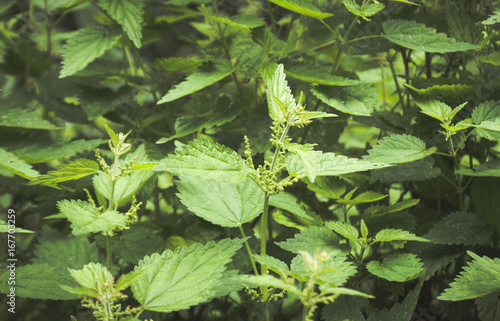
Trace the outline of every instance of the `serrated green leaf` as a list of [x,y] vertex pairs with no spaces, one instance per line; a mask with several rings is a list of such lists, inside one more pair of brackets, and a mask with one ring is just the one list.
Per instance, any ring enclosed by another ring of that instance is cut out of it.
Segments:
[[303,0],[270,0],[270,2],[294,12],[307,16],[320,20],[326,19],[327,18],[333,16],[333,14],[323,12],[312,4]]
[[344,184],[339,178],[335,177],[318,177],[313,184],[306,180],[308,189],[318,194],[332,199],[336,199],[340,198],[342,194],[344,194],[346,189]]
[[481,257],[470,251],[466,251],[473,259],[464,269],[456,279],[450,284],[450,288],[446,289],[437,299],[456,301],[472,299],[500,291],[500,259],[496,258],[492,259],[486,256]]
[[374,239],[374,242],[380,242],[403,241],[412,241],[429,242],[429,240],[425,238],[417,236],[414,234],[404,230],[398,229],[383,229],[377,233]]
[[240,29],[247,30],[261,26],[265,24],[265,21],[261,18],[257,16],[253,15],[241,14],[233,16],[230,18],[221,14],[209,13],[204,13],[203,15],[208,18],[212,20],[217,22],[226,24]]
[[287,76],[307,82],[312,84],[332,86],[351,86],[360,84],[360,81],[333,75],[330,72],[330,68],[289,59],[285,59],[285,71]]
[[419,100],[415,100],[417,105],[421,110],[425,114],[438,120],[444,123],[451,120],[450,116],[452,113],[452,108],[444,103],[440,101],[434,100]]
[[45,162],[63,157],[71,156],[77,153],[98,147],[98,146],[107,142],[106,140],[98,139],[87,140],[82,139],[69,142],[52,142],[44,144],[42,143],[31,144],[27,146],[13,150],[12,152],[25,161],[31,164]]
[[391,20],[383,23],[383,36],[390,41],[398,45],[411,49],[439,53],[453,52],[479,49],[479,46],[463,42],[458,42],[452,38],[448,38],[444,33],[437,33],[436,29],[428,27],[415,21],[401,20]]
[[406,253],[391,253],[384,257],[383,262],[373,261],[369,262],[366,266],[367,270],[374,275],[389,281],[401,282],[405,282],[415,278],[422,274],[424,272],[423,265],[420,261],[414,254]]
[[172,57],[168,58],[158,58],[151,64],[151,68],[171,72],[187,72],[185,73],[193,72],[199,68],[202,64],[207,62],[207,59],[188,58],[182,57]]
[[266,84],[267,89],[266,90],[267,101],[269,110],[269,116],[275,121],[285,122],[285,114],[289,113],[293,115],[296,108],[296,104],[295,99],[292,93],[285,76],[283,64],[279,64],[275,70],[270,84]]
[[111,231],[116,228],[126,226],[128,220],[126,216],[115,211],[107,211],[101,214],[98,209],[90,203],[79,200],[62,200],[57,203],[60,213],[66,217],[72,224],[71,225],[72,231],[75,236],[85,235],[92,233]]
[[325,226],[331,229],[337,233],[350,240],[358,240],[359,238],[359,233],[357,229],[349,223],[336,221],[329,221],[325,223]]
[[498,196],[500,192],[500,179],[496,178],[482,177],[480,178],[475,178],[472,184],[471,198],[477,213],[485,223],[494,227],[498,234],[500,231],[500,217],[498,214],[498,210],[500,207],[500,198]]
[[114,276],[106,268],[99,263],[89,263],[82,268],[78,270],[74,269],[70,269],[70,274],[77,283],[83,288],[99,290],[104,288],[106,283],[110,283]]
[[340,245],[340,240],[336,234],[329,229],[324,227],[312,227],[303,230],[299,234],[295,234],[294,238],[290,238],[283,242],[275,243],[280,247],[286,250],[297,254],[301,251],[305,251],[313,254],[317,251],[325,251],[329,253],[333,253],[339,255],[348,255],[348,247],[344,244]]
[[434,167],[435,160],[429,156],[426,158],[409,163],[398,164],[397,166],[379,169],[372,172],[370,183],[373,183],[377,181],[384,183],[407,182],[413,182],[431,179],[440,175],[441,171],[439,167]]
[[327,305],[325,307],[322,311],[322,320],[327,321],[345,321],[346,319],[350,321],[366,321],[361,310],[362,307],[369,304],[369,301],[365,298],[357,296],[341,296],[336,298],[334,302]]
[[373,163],[380,163],[395,164],[412,162],[426,157],[437,151],[437,147],[431,147],[430,149],[426,149],[425,143],[417,137],[404,134],[400,135],[398,134],[394,134],[383,139],[378,141],[377,145],[373,146],[372,149],[368,150],[369,155],[361,156],[366,160]]
[[17,227],[14,228],[11,224],[10,226],[6,221],[0,219],[0,233],[7,233],[13,229],[15,230],[15,233],[36,233],[33,231],[24,229]]
[[102,26],[94,26],[81,29],[75,32],[63,47],[63,56],[62,67],[59,78],[63,78],[71,75],[83,69],[90,63],[104,54],[108,50],[115,45],[121,35],[120,28],[112,27],[107,28]]
[[289,151],[297,155],[301,162],[302,166],[305,170],[308,179],[312,182],[314,182],[316,176],[315,169],[315,159],[314,155],[313,146],[309,144],[303,144],[291,143],[287,142],[289,143],[285,143],[285,148]]
[[491,53],[486,56],[475,56],[475,58],[482,62],[494,65],[495,66],[500,66],[500,51],[496,51]]
[[413,251],[421,260],[424,265],[425,271],[423,278],[425,281],[428,280],[438,271],[449,265],[452,261],[453,262],[462,255],[462,250],[458,247],[453,247],[444,245],[432,244],[425,244],[423,250]]
[[[322,263],[321,273],[318,273],[315,278],[315,283],[320,285],[327,284],[336,287],[342,286],[348,279],[356,274],[357,270],[352,262],[347,261],[347,257],[340,255],[336,255],[334,254],[332,258],[327,261]],[[307,255],[314,261],[315,254],[301,253],[292,260],[290,267],[290,275],[303,282],[309,282],[311,278],[311,270],[306,261]]]
[[260,264],[265,266],[271,270],[277,273],[284,272],[286,273],[290,271],[286,263],[276,258],[272,257],[268,255],[264,255],[254,254],[253,256],[256,262]]
[[278,223],[288,227],[292,227],[301,230],[315,226],[322,226],[323,222],[320,216],[314,213],[304,204],[299,204],[297,198],[292,195],[284,192],[273,195],[269,198],[269,205],[282,209],[283,211],[277,210],[272,212],[273,219]]
[[311,91],[316,97],[329,106],[344,113],[360,116],[370,116],[373,112],[375,106],[378,102],[378,97],[373,87],[366,85],[357,85],[353,86],[340,88],[321,86],[311,89]]
[[6,170],[22,177],[30,180],[35,178],[40,175],[36,170],[32,169],[31,165],[28,164],[13,154],[8,152],[0,147],[0,168],[6,169]]
[[350,205],[356,205],[360,204],[367,203],[375,202],[384,198],[388,196],[386,195],[371,191],[368,191],[358,195],[354,198],[348,199],[340,199],[336,201],[339,203]]
[[223,59],[216,59],[206,64],[190,75],[182,82],[173,88],[164,96],[158,102],[158,104],[169,102],[198,91],[219,81],[231,74],[234,69],[230,61]]
[[289,284],[282,280],[273,276],[266,274],[267,275],[262,275],[254,276],[256,275],[241,276],[240,279],[241,283],[251,287],[261,287],[259,286],[271,287],[284,290],[290,293],[292,293],[298,296],[301,294],[301,290],[297,286]]
[[215,295],[214,287],[220,284],[226,265],[241,246],[243,241],[238,239],[232,240],[226,239],[216,243],[212,241],[204,245],[198,243],[189,248],[179,247],[174,252],[167,250],[160,255],[156,253],[141,260],[134,270],[147,268],[131,286],[135,298],[149,310],[167,313],[188,308],[195,305],[211,300]]
[[49,173],[39,176],[29,182],[28,185],[45,185],[50,186],[56,188],[61,188],[56,184],[63,182],[71,180],[76,180],[94,174],[99,173],[99,164],[94,161],[86,159],[78,159],[69,163],[58,166],[56,170],[47,172]]
[[457,212],[450,214],[434,225],[424,237],[436,243],[443,244],[462,244],[467,246],[471,246],[483,244],[490,242],[494,230],[488,226],[480,219],[478,215],[464,212]]
[[252,172],[240,155],[234,151],[214,141],[208,140],[194,140],[185,145],[177,147],[174,155],[170,155],[160,162],[162,163],[154,168],[155,171],[168,171],[174,175],[179,176],[194,176],[225,181],[237,182],[243,180],[246,176]]
[[355,0],[342,0],[343,3],[348,10],[352,13],[363,18],[364,19],[368,21],[370,21],[369,17],[374,15],[385,8],[385,5],[382,3],[368,3],[366,4],[362,7],[355,2]]
[[473,87],[469,85],[463,84],[453,84],[435,85],[425,88],[416,88],[408,84],[403,84],[412,94],[416,94],[422,99],[433,99],[443,101],[455,101],[472,93]]
[[259,186],[249,177],[237,183],[212,180],[207,180],[200,177],[180,176],[181,179],[175,182],[179,192],[177,195],[183,204],[187,206],[189,210],[198,216],[214,224],[226,227],[236,227],[251,221],[255,218],[262,212],[265,194]]
[[[486,102],[482,102],[472,113],[472,120],[475,125],[479,125],[486,121],[493,122],[500,118],[500,103],[493,101],[488,101]],[[498,133],[484,128],[478,127],[475,131],[479,136],[491,140],[500,140],[500,135]]]
[[404,200],[391,205],[386,206],[382,205],[373,205],[367,208],[363,213],[364,216],[370,216],[372,217],[384,215],[391,213],[397,212],[416,205],[418,204],[420,200],[418,199],[407,199],[409,200]]
[[[146,255],[149,255],[156,252],[159,252],[164,249],[164,239],[159,234],[159,232],[147,227],[134,224],[120,235],[119,240],[112,244],[112,252],[118,257],[128,263],[135,264]],[[136,240],[142,240],[139,242]]]
[[491,293],[484,296],[478,298],[477,297],[475,301],[478,312],[479,319],[482,321],[495,321],[500,319],[500,300],[498,300],[498,295],[495,293]]
[[[315,172],[316,176],[336,176],[381,168],[391,166],[387,164],[365,161],[354,158],[347,158],[346,156],[336,155],[333,153],[324,153],[320,151],[314,151],[315,167]],[[289,173],[302,175],[306,173],[302,165],[302,163],[296,155],[289,154],[286,159],[287,169]]]
[[483,177],[500,177],[500,159],[496,159],[480,164],[474,169],[463,168],[455,171],[456,175],[457,174],[468,176]]
[[36,113],[32,112],[22,108],[10,108],[0,107],[0,127],[14,127],[21,128],[36,129],[53,130],[62,129],[62,127],[58,127],[53,124],[47,120],[43,118]]
[[144,0],[99,0],[98,4],[102,8],[114,19],[119,23],[137,48],[141,48],[141,37],[142,39],[141,27],[144,3]]

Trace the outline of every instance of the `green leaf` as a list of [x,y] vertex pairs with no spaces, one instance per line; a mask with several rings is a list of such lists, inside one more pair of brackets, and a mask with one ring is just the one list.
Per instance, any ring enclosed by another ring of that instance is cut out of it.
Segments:
[[293,115],[296,108],[296,104],[295,100],[287,81],[285,76],[283,64],[279,64],[275,71],[270,84],[266,84],[267,88],[266,92],[267,100],[269,111],[269,116],[275,121],[285,122],[285,114],[289,113]]
[[177,195],[183,204],[192,212],[198,216],[212,223],[225,227],[236,227],[253,220],[263,211],[264,193],[257,183],[256,183],[249,177],[237,183],[212,180],[207,180],[200,177],[181,176],[181,179],[175,182],[179,192]]
[[[13,226],[11,225],[10,225],[5,221],[0,219],[0,233],[7,233],[12,229],[8,228]],[[16,234],[17,233],[36,233],[33,231],[24,229],[17,227],[14,228]]]
[[378,102],[378,97],[373,87],[366,85],[355,85],[357,86],[344,87],[340,88],[321,86],[311,89],[311,92],[320,100],[327,105],[347,114],[362,116],[370,116],[373,112],[375,106]]
[[99,0],[98,4],[102,8],[115,20],[119,23],[137,48],[141,48],[141,37],[142,39],[141,27],[144,3],[144,0]]
[[339,178],[335,177],[318,177],[314,183],[309,182],[306,180],[308,189],[318,194],[319,195],[333,199],[337,199],[341,197],[341,195],[346,191],[345,185]]
[[151,68],[164,71],[171,72],[185,72],[187,73],[196,71],[202,64],[209,61],[206,59],[199,59],[192,57],[193,58],[177,57],[172,57],[168,58],[158,58],[151,64]]
[[[472,113],[472,120],[475,125],[480,125],[484,122],[494,122],[500,118],[500,103],[493,101],[488,101],[486,102],[482,102]],[[500,135],[498,133],[479,126],[475,130],[478,135],[487,139],[495,141],[500,139]]]
[[69,163],[58,166],[55,171],[49,171],[46,175],[41,175],[34,179],[29,182],[28,185],[45,185],[50,186],[56,188],[61,188],[56,184],[63,182],[71,180],[76,180],[94,174],[99,173],[99,164],[94,161],[86,159],[78,159]]
[[361,156],[366,160],[373,163],[385,163],[390,164],[407,163],[421,159],[437,151],[437,147],[432,147],[426,150],[426,145],[422,140],[414,136],[403,134],[402,135],[394,134],[383,139],[378,141],[377,145],[373,146],[371,150],[368,150],[369,155]]
[[323,12],[312,4],[303,0],[270,0],[270,2],[294,12],[307,16],[320,20],[333,16],[333,14]]
[[384,198],[388,196],[389,195],[386,195],[371,191],[368,191],[358,195],[354,198],[352,199],[340,199],[336,201],[339,203],[350,205],[356,205],[360,204],[367,203],[375,202]]
[[204,13],[203,15],[213,21],[226,24],[230,26],[245,30],[249,30],[251,28],[255,28],[264,25],[265,21],[261,18],[257,16],[253,15],[243,14],[233,16],[230,18],[225,16],[221,14],[209,13]]
[[179,247],[173,252],[169,250],[164,251],[161,255],[156,253],[141,260],[134,270],[147,268],[131,286],[135,298],[149,310],[167,313],[189,308],[191,306],[209,301],[215,296],[214,287],[221,283],[225,266],[242,244],[243,240],[237,239],[233,240],[225,239],[217,243],[212,241],[204,245],[198,243],[189,248]]
[[363,213],[364,216],[374,217],[379,216],[385,215],[391,213],[397,212],[408,208],[414,206],[418,204],[420,200],[418,199],[407,199],[409,200],[404,200],[388,206],[382,205],[373,205],[367,208]]
[[[347,158],[346,156],[336,155],[333,153],[324,153],[320,151],[314,151],[315,167],[315,172],[316,176],[336,176],[364,171],[386,167],[391,165],[360,160],[355,158]],[[302,175],[306,173],[302,165],[302,163],[296,155],[289,154],[286,159],[287,169],[289,173]]]
[[429,240],[425,238],[417,236],[414,234],[404,230],[398,229],[383,229],[377,233],[374,239],[374,242],[380,242],[403,241],[412,241],[429,242]]
[[408,84],[403,84],[405,88],[406,88],[414,95],[422,100],[427,99],[433,99],[443,101],[449,101],[453,102],[459,99],[464,98],[472,93],[473,87],[469,85],[463,84],[453,84],[435,85],[425,88],[416,88]]
[[495,66],[500,66],[500,51],[496,51],[491,53],[486,56],[475,56],[475,58],[482,62],[494,65]]
[[448,215],[434,225],[424,237],[438,244],[462,244],[467,246],[471,246],[485,244],[491,242],[491,238],[494,231],[480,219],[478,215],[464,212],[456,212]]
[[90,63],[104,54],[108,50],[113,47],[120,37],[121,33],[119,29],[115,27],[106,28],[102,26],[94,26],[80,29],[74,33],[63,48],[63,56],[62,67],[59,78],[63,78],[71,75],[83,69]]
[[10,108],[0,107],[0,127],[11,127],[32,129],[36,129],[53,130],[62,129],[62,127],[58,127],[53,124],[47,120],[43,118],[36,113],[22,108]]
[[348,10],[352,13],[363,18],[364,19],[368,21],[370,21],[369,17],[374,15],[385,8],[385,5],[381,3],[375,2],[377,3],[370,3],[366,4],[362,7],[358,5],[355,1],[356,0],[342,0],[343,3]]
[[369,301],[365,298],[357,296],[341,296],[336,298],[334,302],[327,305],[325,307],[322,311],[322,320],[327,321],[343,321],[347,320],[352,321],[366,321],[361,310],[362,307],[369,304]]
[[427,244],[422,247],[418,247],[422,250],[413,251],[421,260],[424,265],[425,271],[423,278],[426,281],[430,279],[435,273],[441,270],[448,265],[453,262],[462,255],[462,250],[458,247],[453,247],[444,245],[432,244]]
[[0,147],[0,168],[6,169],[6,170],[22,177],[30,180],[35,178],[40,174],[35,170],[28,164],[13,154],[8,152]]
[[272,195],[269,199],[269,205],[276,207],[285,211],[277,210],[273,211],[272,215],[274,220],[278,223],[288,227],[292,227],[301,230],[315,226],[321,227],[324,224],[320,216],[311,211],[305,204],[299,204],[297,198],[292,195],[284,192],[278,194]]
[[156,171],[168,171],[174,175],[179,176],[194,176],[225,181],[237,182],[243,180],[246,176],[252,172],[240,155],[229,148],[211,140],[194,140],[185,145],[178,145],[173,156],[171,153],[167,158],[163,159],[160,164],[153,169]]
[[313,146],[309,144],[304,144],[290,143],[285,140],[285,149],[297,155],[301,162],[302,166],[305,170],[308,179],[312,182],[314,182],[316,176],[315,169],[315,162],[314,155]]
[[284,290],[297,296],[300,296],[301,290],[296,286],[288,283],[278,278],[268,274],[264,275],[255,275],[241,276],[240,279],[242,284],[250,285],[250,287],[261,287],[259,286],[271,287]]
[[494,227],[497,233],[500,233],[500,215],[498,215],[498,210],[500,207],[500,197],[498,197],[500,190],[500,179],[496,178],[485,178],[475,178],[472,184],[471,191],[471,198],[477,213],[484,222],[490,226]]
[[475,49],[479,49],[481,47],[469,43],[459,42],[452,38],[448,38],[445,34],[436,32],[436,29],[428,27],[415,21],[401,20],[391,20],[383,23],[383,36],[390,41],[403,47],[415,50],[420,50],[428,52],[442,53],[451,52],[463,51]]
[[[320,285],[327,284],[336,287],[342,286],[351,277],[355,275],[357,271],[352,262],[347,261],[347,257],[342,255],[335,255],[327,261],[322,263],[322,268],[320,273],[316,272],[315,283]],[[314,258],[317,253],[311,254],[301,252],[301,254],[297,256],[292,260],[290,268],[290,275],[303,282],[309,282],[311,278],[311,269],[305,261],[309,255],[311,261],[313,261],[313,265],[317,264]]]
[[146,255],[149,255],[156,252],[159,252],[164,249],[164,241],[159,232],[147,227],[134,224],[128,229],[122,232],[118,240],[115,241],[112,245],[112,252],[118,257],[128,263],[135,264]]
[[465,266],[464,269],[456,279],[450,284],[450,288],[446,289],[438,298],[440,300],[447,300],[456,301],[472,299],[487,295],[491,293],[498,293],[500,290],[500,259],[497,258],[491,259],[485,256],[481,257],[470,251],[466,252],[473,258],[473,262],[468,262],[468,266]]
[[336,234],[329,229],[324,227],[312,227],[303,230],[293,238],[288,239],[283,242],[275,243],[280,247],[286,250],[297,254],[301,251],[305,251],[314,254],[318,251],[325,251],[339,255],[348,255],[348,250],[345,244],[340,245],[340,240]]
[[98,209],[90,203],[79,200],[62,200],[57,203],[59,209],[62,215],[63,215],[72,223],[71,225],[72,231],[75,236],[86,235],[90,233],[104,232],[111,231],[116,228],[121,227],[126,227],[127,222],[127,218],[126,216],[115,211],[107,211],[101,214]]
[[415,101],[417,105],[421,110],[425,114],[440,121],[444,123],[451,120],[451,117],[452,111],[451,107],[440,101],[436,100],[422,100],[416,99]]
[[498,300],[498,295],[495,293],[491,293],[484,296],[478,298],[477,297],[475,301],[478,312],[479,319],[482,321],[497,321],[500,317],[500,300]]
[[216,59],[208,63],[190,75],[182,82],[173,88],[157,102],[160,104],[173,101],[184,96],[191,94],[211,85],[221,80],[231,74],[234,69],[230,61],[223,59]]
[[325,223],[326,227],[327,227],[346,238],[354,241],[359,239],[359,233],[357,229],[349,223],[336,221],[329,221]]
[[83,269],[75,270],[77,269],[70,269],[70,273],[73,278],[81,287],[89,289],[93,289],[99,291],[104,288],[106,283],[110,283],[114,276],[104,267],[99,263],[89,263],[83,267]]
[[384,257],[383,262],[373,261],[369,262],[366,266],[367,270],[374,275],[389,281],[404,282],[411,280],[419,276],[424,272],[423,265],[415,255],[408,253],[391,253]]
[[272,257],[268,255],[264,255],[254,254],[253,256],[256,262],[260,264],[265,266],[271,270],[277,273],[284,272],[286,273],[291,272],[286,264],[286,263],[276,258]]
[[409,163],[398,164],[397,166],[389,167],[375,170],[372,173],[370,181],[372,183],[379,181],[383,183],[390,183],[413,182],[432,179],[440,175],[441,171],[439,167],[434,167],[435,159],[429,156],[419,160]]
[[356,85],[360,84],[360,81],[333,75],[330,72],[329,67],[325,67],[321,66],[289,59],[284,60],[286,69],[285,70],[287,76],[306,82],[313,84],[319,85],[336,86],[349,86]]

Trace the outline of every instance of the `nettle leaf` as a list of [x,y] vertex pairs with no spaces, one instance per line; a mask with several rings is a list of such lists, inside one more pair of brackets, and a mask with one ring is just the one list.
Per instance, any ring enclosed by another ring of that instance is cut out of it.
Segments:
[[315,154],[313,150],[313,146],[309,144],[304,144],[290,143],[285,140],[285,149],[295,154],[300,160],[309,180],[312,182],[314,182],[316,176],[315,169],[315,161],[314,156]]
[[231,258],[242,245],[243,240],[237,239],[233,240],[225,239],[217,243],[212,241],[204,245],[197,243],[189,248],[179,247],[173,252],[169,250],[164,251],[161,255],[156,253],[141,260],[134,270],[147,268],[131,286],[135,298],[148,310],[168,313],[188,308],[191,306],[206,302],[214,298],[216,294],[214,288],[223,282],[222,276],[226,268],[225,265],[230,262]]
[[9,171],[24,178],[31,180],[39,176],[40,174],[24,161],[20,159],[15,155],[1,148],[0,149],[0,167]]
[[404,230],[398,229],[383,229],[377,233],[374,239],[374,242],[380,242],[403,241],[412,241],[429,242],[429,240],[425,238],[417,236],[414,234]]
[[64,46],[62,51],[63,59],[62,64],[63,66],[60,73],[59,78],[63,78],[71,75],[83,69],[90,63],[104,54],[108,50],[113,47],[120,37],[121,33],[120,29],[115,26],[109,27],[95,26],[80,29],[74,33]]
[[314,254],[318,251],[326,251],[329,253],[333,253],[337,255],[347,255],[349,251],[347,246],[343,243],[341,246],[339,237],[329,229],[324,227],[312,227],[303,230],[299,234],[295,234],[294,238],[286,239],[288,240],[276,244],[283,249],[297,254],[301,251],[305,251]]
[[231,149],[216,142],[211,140],[194,140],[185,145],[178,145],[173,156],[171,153],[167,158],[163,159],[160,164],[153,169],[156,171],[168,171],[174,175],[179,176],[192,176],[203,177],[206,179],[212,179],[226,181],[237,182],[242,180],[253,171],[245,162],[240,155]]
[[450,116],[452,112],[452,108],[446,104],[440,101],[436,100],[424,100],[416,99],[415,102],[422,112],[423,113],[442,122],[445,122],[445,120],[451,120]]
[[249,177],[237,183],[212,180],[207,180],[200,177],[181,176],[181,179],[175,182],[179,192],[177,195],[183,204],[192,212],[198,216],[214,224],[226,227],[236,227],[251,221],[255,218],[262,212],[265,195],[260,186]]
[[354,240],[354,241],[359,239],[359,233],[357,229],[349,223],[336,221],[329,221],[325,223],[326,227],[330,228],[331,229],[337,233],[350,240]]
[[397,166],[379,169],[372,172],[370,183],[373,183],[377,181],[384,183],[406,182],[411,181],[411,182],[431,179],[439,175],[441,171],[439,167],[434,167],[434,159],[429,156],[419,160],[409,163],[398,164]]
[[335,177],[320,177],[313,183],[306,180],[307,186],[308,189],[318,194],[319,195],[333,199],[337,199],[341,197],[341,195],[345,193],[346,188],[344,183],[339,178]]
[[151,68],[164,71],[171,72],[193,72],[199,68],[204,63],[209,61],[206,59],[200,59],[192,57],[193,58],[177,57],[171,57],[169,58],[161,58],[155,59],[155,61],[151,64]]
[[360,204],[367,203],[375,202],[384,198],[388,196],[389,195],[386,195],[371,191],[367,191],[358,195],[354,198],[346,198],[337,200],[338,204],[339,203],[350,205],[356,205]]
[[[336,287],[342,286],[348,279],[356,274],[357,270],[353,263],[348,261],[346,256],[338,256],[334,255],[331,259],[323,263],[323,272],[316,276],[315,283],[320,285],[327,284]],[[291,275],[299,280],[303,282],[309,282],[311,274],[310,267],[308,267],[303,257],[308,254],[301,253],[292,260],[290,267]]]
[[478,312],[479,319],[482,321],[494,321],[500,319],[500,300],[498,300],[498,295],[495,293],[491,293],[484,296],[477,298],[475,301]]
[[286,263],[276,258],[272,257],[268,255],[264,255],[254,254],[253,256],[256,262],[260,264],[265,266],[271,270],[277,273],[284,272],[286,273],[291,272],[290,271]]
[[417,137],[404,134],[401,135],[397,134],[393,134],[393,135],[386,137],[382,140],[378,141],[377,145],[373,146],[371,150],[368,150],[369,155],[361,156],[366,160],[373,163],[380,163],[395,164],[412,162],[426,157],[437,151],[437,147],[431,147],[430,149],[426,149],[425,143]]
[[361,310],[362,307],[369,304],[369,301],[365,298],[357,296],[341,296],[336,298],[334,302],[326,305],[322,311],[322,320],[327,321],[343,321],[347,320],[352,321],[366,321]]
[[500,215],[498,215],[498,210],[500,207],[500,198],[498,196],[500,192],[500,179],[496,178],[475,178],[472,184],[471,191],[471,198],[477,213],[485,223],[486,223],[490,226],[494,227],[498,234],[500,232]]
[[333,14],[323,12],[312,4],[303,0],[270,0],[270,2],[294,12],[307,16],[320,20],[333,16]]
[[495,66],[500,66],[500,51],[496,51],[491,53],[486,56],[475,56],[475,58],[482,62],[494,65]]
[[[321,151],[313,151],[315,163],[315,176],[336,176],[381,168],[390,166],[390,165],[377,162],[365,161],[340,155],[336,155],[333,153],[324,153]],[[288,154],[286,160],[288,173],[302,175],[307,174],[298,156],[292,154]]]
[[244,284],[250,287],[261,287],[259,286],[271,287],[284,290],[297,296],[301,296],[301,290],[295,285],[290,284],[278,278],[268,274],[264,275],[250,275],[240,276],[240,283]]
[[398,212],[418,204],[420,200],[418,199],[407,199],[409,200],[404,200],[391,205],[386,206],[384,205],[373,205],[367,208],[363,213],[364,216],[368,216],[373,217],[385,215],[391,213]]
[[10,108],[0,107],[1,116],[0,117],[0,127],[11,127],[32,129],[36,129],[53,130],[62,129],[62,127],[58,127],[35,113],[22,108]]
[[360,84],[360,81],[333,75],[330,72],[329,67],[326,67],[289,59],[285,59],[284,61],[286,69],[285,70],[287,76],[313,84],[321,85],[336,86],[351,86]]
[[481,257],[470,251],[466,251],[473,259],[464,269],[456,279],[450,284],[450,288],[446,289],[438,298],[440,300],[446,300],[457,301],[477,298],[492,293],[498,293],[500,290],[500,259],[497,258],[491,259],[485,256]]
[[[147,227],[134,224],[128,229],[123,231],[116,242],[112,244],[112,251],[118,257],[128,263],[135,264],[146,255],[149,255],[155,252],[159,252],[164,249],[164,241],[159,232]],[[112,240],[116,240],[115,236]]]
[[323,222],[320,216],[311,211],[305,204],[299,204],[298,199],[292,195],[285,192],[282,193],[271,195],[269,199],[269,205],[282,209],[283,211],[279,210],[273,211],[272,215],[274,220],[278,223],[288,227],[292,227],[301,230],[311,227],[317,226],[319,227],[323,225]]
[[89,263],[82,268],[78,270],[74,269],[70,269],[70,273],[73,278],[80,286],[84,288],[97,290],[105,288],[105,284],[110,282],[113,278],[113,276],[107,269],[99,263]]
[[423,278],[426,281],[430,279],[435,273],[448,265],[462,255],[463,250],[458,247],[452,247],[444,245],[432,244],[428,244],[423,247],[419,247],[417,251],[413,251],[421,260],[424,265],[425,271]]
[[[488,101],[480,104],[472,113],[472,120],[475,125],[480,125],[484,122],[494,122],[500,118],[500,103],[493,101]],[[488,130],[488,128],[482,128],[482,126],[476,127],[476,133],[481,137],[491,140],[496,140],[500,139],[500,134],[494,131]]]
[[58,166],[56,170],[47,172],[49,173],[39,176],[29,182],[28,185],[45,185],[50,186],[56,188],[61,188],[56,184],[63,182],[71,180],[75,180],[91,175],[95,174],[100,172],[99,165],[97,162],[87,159],[78,159],[69,163]]
[[344,113],[359,116],[370,116],[373,112],[375,106],[378,102],[378,96],[374,88],[368,85],[355,85],[357,86],[341,87],[341,88],[321,86],[311,89],[311,91],[316,97],[329,106]]
[[257,16],[253,15],[242,14],[233,16],[230,18],[221,14],[209,13],[204,13],[203,15],[213,21],[226,24],[230,26],[245,30],[249,30],[251,28],[255,28],[264,25],[265,21],[261,18]]
[[446,101],[455,101],[472,93],[473,87],[469,85],[463,84],[452,84],[436,85],[425,88],[416,88],[408,84],[403,84],[405,88],[409,89],[412,94],[417,94],[420,98],[441,100]]
[[385,5],[381,3],[375,2],[377,3],[369,3],[365,5],[362,7],[358,5],[355,1],[356,0],[342,0],[343,3],[347,9],[348,10],[352,13],[363,18],[364,19],[368,21],[370,21],[369,17],[374,15],[385,8]]
[[225,59],[216,59],[206,64],[190,75],[182,82],[177,85],[158,101],[158,104],[169,102],[193,93],[218,82],[232,73],[234,69],[230,61]]
[[436,243],[443,244],[461,244],[469,246],[484,244],[490,242],[493,234],[493,229],[481,220],[478,215],[464,212],[457,212],[450,214],[434,225],[424,237]]
[[292,93],[285,76],[283,64],[279,64],[275,70],[270,84],[266,84],[267,87],[266,92],[267,100],[269,111],[269,116],[275,121],[285,122],[285,114],[289,113],[293,114],[296,108],[296,104],[295,99]]
[[141,37],[142,39],[141,27],[144,3],[144,0],[99,0],[98,4],[102,8],[114,19],[119,23],[137,48],[141,48]]
[[405,282],[416,278],[424,272],[423,265],[420,261],[414,254],[406,253],[391,253],[384,257],[383,262],[373,261],[369,262],[366,266],[367,270],[374,275],[389,281],[401,282]]
[[415,21],[401,20],[391,20],[383,23],[383,36],[390,41],[398,45],[411,49],[439,53],[453,52],[477,49],[481,48],[478,46],[463,42],[458,42],[452,38],[448,38],[444,33],[437,33],[436,29],[426,26]]
[[92,233],[111,231],[112,230],[119,227],[126,227],[127,221],[128,221],[126,216],[116,211],[106,211],[102,213],[92,204],[79,200],[62,200],[57,203],[60,213],[70,221],[73,234],[76,236],[85,235]]

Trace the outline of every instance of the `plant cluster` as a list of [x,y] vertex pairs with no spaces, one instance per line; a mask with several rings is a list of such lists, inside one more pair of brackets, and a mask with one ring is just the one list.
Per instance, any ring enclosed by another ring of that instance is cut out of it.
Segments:
[[14,298],[16,313],[0,310],[0,319],[132,321],[146,320],[327,321],[438,320],[462,321],[498,321],[500,314],[500,77],[500,2],[496,0],[97,0],[7,0],[0,4],[0,204],[0,260],[16,268],[0,266],[0,291]]

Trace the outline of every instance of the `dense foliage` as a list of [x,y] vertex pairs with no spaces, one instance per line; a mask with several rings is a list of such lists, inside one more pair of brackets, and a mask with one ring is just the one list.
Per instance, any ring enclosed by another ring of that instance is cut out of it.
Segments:
[[0,5],[0,237],[0,290],[4,295],[0,320],[118,320],[355,321],[465,320],[500,321],[500,0],[480,0],[4,0]]

